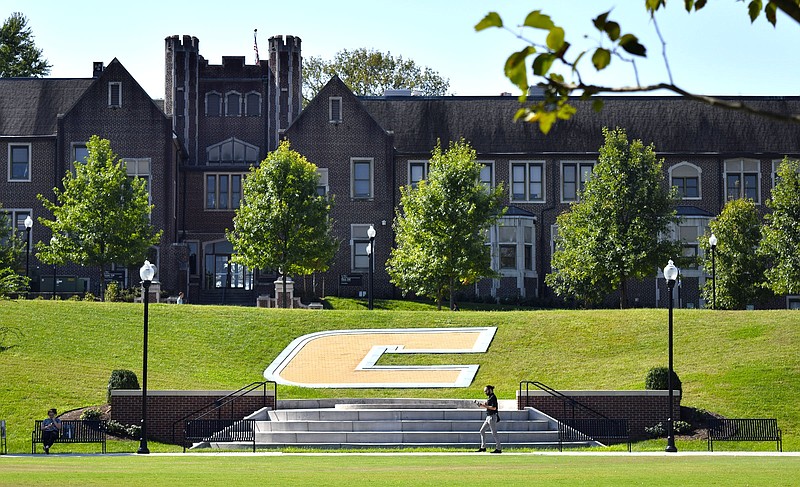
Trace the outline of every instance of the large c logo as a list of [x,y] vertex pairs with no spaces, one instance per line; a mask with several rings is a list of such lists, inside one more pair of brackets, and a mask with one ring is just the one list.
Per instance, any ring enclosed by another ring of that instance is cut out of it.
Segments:
[[384,353],[416,353],[437,354],[482,353],[488,349],[496,331],[496,327],[475,327],[471,328],[427,328],[344,330],[319,332],[301,336],[288,345],[264,372],[264,378],[282,384],[318,388],[402,388],[467,387],[471,384],[479,365],[404,366],[377,366],[377,362]]

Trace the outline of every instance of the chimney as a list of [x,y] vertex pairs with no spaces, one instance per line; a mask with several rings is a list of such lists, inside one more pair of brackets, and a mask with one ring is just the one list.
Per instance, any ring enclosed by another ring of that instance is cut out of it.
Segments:
[[104,63],[102,62],[93,62],[93,78],[99,78],[101,75],[104,69]]

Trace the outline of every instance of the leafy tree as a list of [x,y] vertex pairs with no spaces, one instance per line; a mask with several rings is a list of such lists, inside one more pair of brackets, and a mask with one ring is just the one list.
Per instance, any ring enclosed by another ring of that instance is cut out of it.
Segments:
[[418,66],[413,60],[392,56],[390,52],[385,53],[361,48],[350,51],[346,50],[339,51],[331,62],[318,57],[312,57],[303,59],[303,96],[305,105],[311,101],[333,75],[338,75],[347,86],[357,95],[367,95],[382,96],[386,89],[412,89],[419,90],[426,95],[445,95],[449,87],[449,81],[431,68]]
[[328,269],[338,247],[338,243],[332,235],[332,221],[329,215],[332,207],[332,200],[317,194],[316,189],[319,177],[315,166],[300,154],[292,150],[288,141],[284,141],[257,167],[253,167],[243,184],[243,201],[234,218],[234,230],[227,232],[227,238],[232,243],[236,253],[231,260],[253,268],[277,268],[282,272],[285,286],[286,274],[307,274]]
[[[718,241],[715,251],[716,279],[716,309],[745,309],[747,304],[754,304],[766,296],[763,287],[765,266],[763,258],[756,253],[761,235],[761,222],[754,202],[748,198],[728,201],[718,217],[710,222],[709,229],[710,234],[699,237],[699,245],[704,251],[704,256],[701,261],[704,269],[709,271],[712,267],[710,246],[707,241],[711,232],[717,237]],[[712,303],[712,280],[707,280],[702,290],[703,299],[708,303]]]
[[[67,172],[62,182],[64,189],[54,188],[55,202],[49,200],[39,193],[37,197],[54,216],[53,220],[40,218],[41,223],[50,228],[55,238],[48,243],[38,243],[39,259],[45,263],[56,264],[71,262],[81,265],[98,267],[98,283],[102,283],[104,270],[112,263],[131,265],[141,262],[146,256],[149,248],[159,242],[162,231],[156,231],[150,221],[150,213],[153,207],[149,202],[145,180],[137,178],[129,179],[125,165],[112,150],[110,141],[94,135],[87,144],[88,156],[85,163],[75,163],[75,173]],[[100,284],[100,294],[104,290]]]
[[778,168],[776,185],[772,192],[772,198],[765,203],[773,212],[765,216],[766,225],[762,230],[762,238],[759,251],[769,262],[766,272],[766,286],[776,294],[800,294],[800,161],[786,158]]
[[645,146],[640,140],[628,141],[625,131],[619,128],[612,130],[603,128],[604,141],[593,173],[580,195],[580,201],[572,205],[569,211],[557,216],[558,248],[552,258],[552,273],[546,276],[546,283],[562,296],[572,296],[590,304],[601,300],[614,289],[620,290],[620,307],[627,307],[627,293],[626,284],[629,279],[641,279],[649,276],[671,256],[679,254],[679,244],[661,237],[668,234],[671,224],[676,223],[675,209],[676,191],[665,186],[661,160],[657,160],[653,145]]
[[502,185],[488,190],[479,180],[481,166],[476,160],[476,152],[463,138],[443,152],[440,143],[434,149],[430,160],[428,179],[419,182],[417,188],[409,186],[401,187],[401,208],[395,220],[396,244],[387,263],[387,270],[393,283],[404,290],[436,299],[439,310],[445,293],[449,292],[450,305],[452,310],[454,292],[462,286],[475,282],[481,278],[495,275],[491,268],[491,252],[485,241],[486,230],[503,214],[502,198],[503,190]]
[[0,205],[0,269],[7,268],[15,268],[17,265],[22,244],[16,234],[7,213],[2,210],[2,205]]
[[[598,46],[592,50],[570,51],[571,44],[564,28],[556,24],[552,18],[541,10],[535,10],[528,13],[521,27],[531,29],[523,36],[516,24],[508,28],[497,12],[489,12],[474,28],[479,31],[489,28],[504,28],[527,44],[523,49],[510,55],[505,63],[505,75],[526,94],[529,88],[528,67],[544,89],[544,98],[532,105],[521,107],[515,118],[538,123],[541,131],[546,134],[556,121],[571,118],[576,109],[569,102],[569,96],[578,92],[584,100],[598,93],[616,93],[647,92],[664,89],[685,97],[715,106],[740,110],[778,119],[800,122],[800,114],[787,114],[760,109],[740,102],[692,93],[674,84],[666,52],[666,42],[658,29],[658,11],[666,6],[666,0],[643,0],[644,7],[650,15],[652,23],[661,42],[661,51],[669,81],[650,85],[641,85],[637,74],[634,86],[603,86],[584,82],[582,75],[590,58],[591,64],[588,70],[602,71],[614,61],[632,63],[635,71],[636,59],[646,57],[647,49],[633,33],[626,32],[618,22],[611,20],[612,10],[601,13],[591,20],[595,33],[585,33],[584,38],[597,37]],[[763,13],[773,27],[777,21],[778,9],[800,24],[800,0],[753,0],[743,3],[752,22]],[[683,0],[687,12],[698,11],[706,5],[707,0]],[[555,71],[562,68],[573,75],[569,80]],[[596,110],[602,109],[602,101],[596,98],[593,105]],[[538,34],[544,39],[529,40],[529,36]],[[520,101],[528,101],[524,94]]]
[[33,35],[27,24],[27,18],[19,12],[15,12],[5,21],[0,29],[0,77],[37,77],[49,74],[51,66],[42,55],[42,50],[36,47],[33,39]]

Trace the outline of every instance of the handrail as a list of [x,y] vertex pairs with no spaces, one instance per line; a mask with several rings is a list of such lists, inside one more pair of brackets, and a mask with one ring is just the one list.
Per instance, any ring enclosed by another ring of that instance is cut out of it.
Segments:
[[567,418],[567,402],[571,407],[571,415],[574,420],[575,418],[575,410],[576,406],[581,410],[591,416],[598,418],[609,419],[603,414],[580,402],[569,396],[565,395],[549,386],[537,381],[520,381],[519,390],[519,396],[522,396],[522,386],[525,385],[526,406],[528,402],[527,398],[530,384],[534,386],[554,397],[558,398],[562,400],[563,416]]
[[217,412],[217,419],[221,419],[223,406],[230,404],[230,415],[232,420],[234,402],[237,398],[245,395],[259,388],[263,388],[263,407],[267,407],[266,398],[266,385],[270,382],[273,386],[274,409],[278,409],[277,382],[268,380],[267,381],[253,382],[243,387],[220,398],[205,406],[185,415],[179,419],[174,421],[172,425],[172,443],[175,444],[175,429],[178,424],[184,424],[191,416],[199,415],[193,419],[200,419],[215,411]]

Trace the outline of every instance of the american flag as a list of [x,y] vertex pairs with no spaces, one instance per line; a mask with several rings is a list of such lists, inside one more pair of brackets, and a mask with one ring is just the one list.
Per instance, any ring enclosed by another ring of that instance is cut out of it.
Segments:
[[256,66],[260,63],[260,59],[259,54],[257,42],[257,29],[254,29],[254,41],[255,61]]

